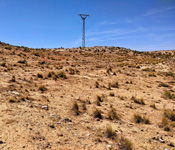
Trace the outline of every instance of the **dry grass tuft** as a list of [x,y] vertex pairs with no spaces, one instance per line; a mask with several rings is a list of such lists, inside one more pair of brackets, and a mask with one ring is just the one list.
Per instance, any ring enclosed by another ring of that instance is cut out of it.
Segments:
[[113,108],[112,107],[108,114],[108,117],[107,118],[111,120],[120,120],[120,118],[118,114],[117,114],[115,109]]
[[155,104],[151,104],[150,107],[154,108],[152,109],[157,109],[156,105]]
[[138,114],[134,114],[134,122],[139,124],[140,123],[150,124],[150,120],[148,118],[142,117],[142,116]]
[[175,120],[175,111],[171,110],[165,110],[164,112],[164,116],[170,120],[174,122]]
[[93,113],[94,118],[97,118],[102,119],[103,117],[101,113],[101,109],[100,111],[99,109],[95,107]]
[[79,107],[77,103],[78,102],[74,102],[73,104],[73,108],[72,109],[75,114],[75,115],[79,115],[80,114]]
[[139,99],[138,99],[134,96],[132,96],[131,100],[132,100],[136,103],[138,104],[145,105],[144,99],[143,98]]
[[123,137],[121,137],[120,141],[120,145],[119,146],[121,150],[133,150],[133,146],[132,142],[127,139]]
[[170,91],[166,90],[165,92],[164,90],[163,97],[166,99],[175,99],[175,94],[172,94]]
[[40,85],[38,89],[43,92],[47,90],[47,89],[44,85]]
[[116,135],[115,131],[112,127],[111,125],[107,125],[106,130],[106,134],[108,138],[114,138]]

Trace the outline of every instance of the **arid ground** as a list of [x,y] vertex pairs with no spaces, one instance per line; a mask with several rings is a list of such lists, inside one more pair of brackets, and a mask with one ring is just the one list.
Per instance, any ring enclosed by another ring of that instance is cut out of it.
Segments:
[[62,48],[50,49],[35,49],[18,46],[13,46],[0,41],[0,149],[5,150],[41,150],[45,149],[56,150],[121,150],[162,150],[166,149],[175,150],[175,50],[167,51],[141,52],[119,47],[100,47],[78,48],[66,49]]

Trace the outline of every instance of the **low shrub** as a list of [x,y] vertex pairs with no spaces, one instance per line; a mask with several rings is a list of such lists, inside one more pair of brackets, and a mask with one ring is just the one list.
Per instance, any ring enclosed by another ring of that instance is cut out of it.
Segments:
[[161,124],[160,123],[159,127],[164,129],[166,131],[170,131],[171,129],[169,120],[164,116],[162,119]]
[[115,88],[119,88],[119,85],[117,81],[113,83],[112,82],[111,87]]
[[13,75],[11,80],[9,81],[13,82],[16,82],[16,77]]
[[165,110],[164,112],[164,116],[170,120],[174,122],[175,120],[175,111],[171,110]]
[[150,107],[154,108],[152,109],[157,109],[155,104],[151,104]]
[[121,137],[120,141],[120,145],[119,146],[121,150],[133,150],[133,145],[131,141],[123,137]]
[[76,101],[75,103],[74,101],[72,110],[74,111],[75,115],[79,115],[80,114],[79,107]]
[[97,80],[95,83],[95,87],[98,88],[99,88],[99,82]]
[[163,97],[166,99],[175,99],[175,94],[172,94],[170,91],[166,90],[165,92],[164,90]]
[[43,92],[47,90],[47,89],[44,85],[40,85],[39,88],[39,90]]
[[109,96],[113,97],[114,96],[116,95],[112,92],[110,92]]
[[64,71],[60,71],[57,75],[58,75],[58,77],[65,79],[67,79],[67,77]]
[[171,87],[169,85],[164,83],[161,83],[157,86],[162,87]]
[[132,96],[131,100],[132,100],[136,103],[138,104],[145,105],[144,99],[143,98],[139,99],[138,99],[134,96]]
[[135,123],[141,123],[150,124],[150,120],[148,118],[142,117],[142,116],[138,114],[134,114],[134,119]]
[[94,118],[97,118],[102,119],[103,118],[101,112],[102,111],[96,108],[94,108],[93,114]]
[[39,78],[43,78],[43,75],[40,73],[38,73],[37,76]]
[[120,120],[120,118],[118,114],[117,114],[115,109],[114,108],[110,108],[112,109],[108,112],[108,117],[107,118],[111,120]]
[[6,63],[5,62],[1,62],[3,63],[0,63],[0,66],[5,67],[6,67]]
[[112,137],[116,136],[115,129],[114,131],[111,125],[107,125],[106,130],[106,134],[108,138],[114,138]]

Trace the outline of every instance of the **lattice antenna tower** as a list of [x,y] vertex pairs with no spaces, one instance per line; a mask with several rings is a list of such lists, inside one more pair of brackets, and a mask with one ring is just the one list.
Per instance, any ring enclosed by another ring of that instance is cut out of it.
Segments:
[[90,15],[86,14],[78,14],[82,19],[83,20],[83,24],[82,35],[82,47],[85,47],[85,19],[88,18],[86,17]]

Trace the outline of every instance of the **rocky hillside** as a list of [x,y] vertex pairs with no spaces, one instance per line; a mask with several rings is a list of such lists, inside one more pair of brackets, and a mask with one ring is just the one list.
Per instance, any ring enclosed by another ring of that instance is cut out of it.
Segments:
[[175,149],[175,51],[140,52],[118,47],[96,47],[65,49],[64,48],[48,49],[35,49],[18,46],[13,46],[0,41],[0,149],[21,150],[41,150],[45,149],[58,150],[79,150],[84,149],[91,150],[116,150],[120,149],[125,150],[154,150]]

